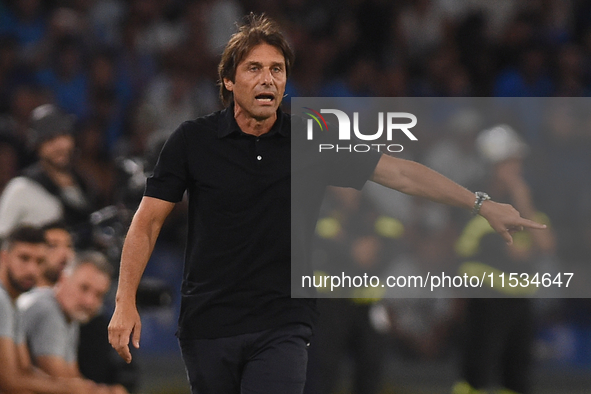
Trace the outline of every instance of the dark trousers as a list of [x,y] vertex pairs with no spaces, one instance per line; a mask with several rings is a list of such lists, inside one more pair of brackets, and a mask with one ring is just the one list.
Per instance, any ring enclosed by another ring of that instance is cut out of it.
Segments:
[[349,299],[319,299],[317,305],[320,313],[310,351],[310,358],[308,368],[308,380],[305,390],[305,394],[329,394],[335,392],[339,387],[340,370],[342,360],[350,356],[353,363],[353,372],[351,393],[356,394],[377,394],[382,386],[382,369],[385,350],[382,338],[371,325],[369,317],[370,304],[359,304]]
[[222,338],[206,339],[179,340],[182,354],[184,360],[192,394],[301,394],[305,385],[309,342],[313,332],[309,326],[301,324],[295,324],[274,329]]
[[505,388],[524,394],[529,392],[529,383],[532,354],[533,328],[533,314],[531,300],[527,299],[507,298],[497,299],[468,299],[465,342],[463,362],[463,372],[465,380],[473,387],[479,389],[485,389],[496,381],[495,375],[500,377],[499,383]]

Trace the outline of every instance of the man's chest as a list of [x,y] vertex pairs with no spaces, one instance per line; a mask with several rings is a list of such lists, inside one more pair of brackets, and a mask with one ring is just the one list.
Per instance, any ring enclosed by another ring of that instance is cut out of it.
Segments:
[[206,145],[202,145],[189,150],[187,170],[187,188],[189,192],[216,204],[227,204],[244,205],[267,194],[272,194],[279,198],[289,198],[289,187],[291,171],[290,148],[289,137],[279,137],[259,138],[248,136],[235,137],[237,138],[217,139]]

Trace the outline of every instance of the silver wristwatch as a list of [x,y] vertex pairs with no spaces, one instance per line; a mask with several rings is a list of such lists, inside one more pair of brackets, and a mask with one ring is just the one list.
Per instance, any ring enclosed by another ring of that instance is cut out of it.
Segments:
[[478,191],[480,192],[475,192],[476,199],[474,205],[472,212],[472,215],[475,216],[479,214],[481,208],[484,201],[490,200],[491,199],[489,195],[487,193]]

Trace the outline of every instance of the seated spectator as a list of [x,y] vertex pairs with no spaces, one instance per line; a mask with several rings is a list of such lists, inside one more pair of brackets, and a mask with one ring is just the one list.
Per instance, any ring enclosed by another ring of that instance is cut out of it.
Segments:
[[[77,363],[77,352],[80,323],[87,322],[99,312],[105,295],[109,289],[112,271],[112,267],[103,255],[97,252],[88,252],[81,255],[64,270],[54,288],[41,287],[22,295],[19,299],[17,305],[20,313],[27,346],[32,364],[51,376],[66,378],[82,378]],[[111,386],[107,392],[111,394],[127,393],[123,386]]]
[[43,231],[33,227],[19,227],[9,234],[3,242],[0,257],[0,365],[0,389],[2,393],[39,393],[52,394],[58,393],[69,394],[85,394],[95,393],[96,385],[91,382],[76,378],[57,378],[39,374],[27,365],[27,352],[24,333],[18,319],[15,304],[16,298],[33,287],[39,274],[40,267],[46,257],[46,246]]

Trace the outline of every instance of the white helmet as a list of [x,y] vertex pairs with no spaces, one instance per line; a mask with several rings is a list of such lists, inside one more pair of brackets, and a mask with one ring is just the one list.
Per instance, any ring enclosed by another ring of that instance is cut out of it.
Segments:
[[529,149],[527,145],[511,126],[504,124],[500,124],[480,132],[476,140],[476,147],[482,157],[490,163],[493,164],[512,158],[522,158],[528,153]]

